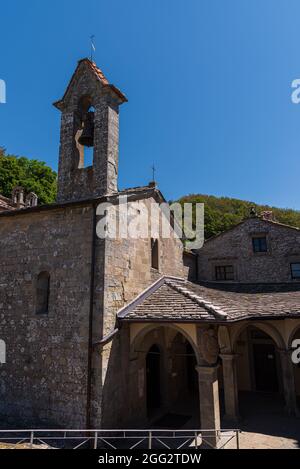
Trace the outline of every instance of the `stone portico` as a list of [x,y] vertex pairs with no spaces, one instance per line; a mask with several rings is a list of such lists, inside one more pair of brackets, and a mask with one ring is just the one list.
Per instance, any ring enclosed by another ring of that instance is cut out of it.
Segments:
[[[280,287],[268,285],[247,285],[233,286],[197,285],[184,279],[163,277],[117,314],[122,336],[122,326],[129,329],[130,345],[130,391],[127,396],[132,425],[149,426],[159,420],[159,416],[176,412],[180,399],[189,400],[193,405],[188,412],[199,412],[199,428],[217,431],[223,426],[237,426],[241,417],[239,397],[245,393],[270,393],[270,402],[273,395],[283,398],[283,411],[290,415],[298,416],[297,400],[300,396],[299,369],[291,360],[291,342],[300,334],[300,321],[297,310],[300,299],[300,288],[284,285]],[[156,378],[156,391],[160,396],[151,414],[147,405],[150,389],[147,380],[151,380],[151,369],[147,368],[147,357],[153,353],[159,354],[158,366],[160,379]],[[270,388],[262,389],[269,384],[261,379],[257,356],[262,360],[266,358],[275,363],[274,373],[268,377]],[[197,385],[192,394],[188,391],[189,357],[192,353],[194,360],[194,369]],[[178,357],[185,361],[185,375],[178,364]],[[272,310],[273,319],[268,319]],[[177,338],[177,348],[173,347]],[[286,309],[282,313],[283,303]],[[157,346],[157,351],[151,352]]]

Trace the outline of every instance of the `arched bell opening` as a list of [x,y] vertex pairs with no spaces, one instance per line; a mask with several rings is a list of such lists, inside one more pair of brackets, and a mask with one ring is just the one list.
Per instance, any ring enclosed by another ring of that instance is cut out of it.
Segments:
[[95,111],[94,107],[92,103],[92,99],[88,96],[83,96],[79,101],[78,108],[76,114],[76,130],[75,137],[76,147],[78,152],[78,156],[76,165],[78,169],[88,168],[93,166],[94,152],[94,125]]

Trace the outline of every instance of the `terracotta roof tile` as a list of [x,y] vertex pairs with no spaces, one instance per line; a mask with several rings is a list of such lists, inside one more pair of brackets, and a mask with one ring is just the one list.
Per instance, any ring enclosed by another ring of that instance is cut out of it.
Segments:
[[116,87],[108,81],[104,74],[99,67],[97,67],[96,63],[87,58],[85,58],[78,61],[78,64],[73,74],[62,99],[55,102],[54,106],[60,109],[67,95],[75,77],[78,73],[83,64],[87,66],[101,83],[105,87],[109,88],[118,95],[122,102],[127,102],[126,96]]

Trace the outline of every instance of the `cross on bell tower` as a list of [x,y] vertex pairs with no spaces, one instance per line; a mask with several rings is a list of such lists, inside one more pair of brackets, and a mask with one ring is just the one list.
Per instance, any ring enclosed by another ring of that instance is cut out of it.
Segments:
[[86,58],[80,60],[62,99],[53,104],[62,112],[61,121],[60,146],[58,177],[58,202],[84,199],[96,197],[117,191],[119,132],[119,105],[127,101],[123,93],[108,81],[100,69],[90,60]]

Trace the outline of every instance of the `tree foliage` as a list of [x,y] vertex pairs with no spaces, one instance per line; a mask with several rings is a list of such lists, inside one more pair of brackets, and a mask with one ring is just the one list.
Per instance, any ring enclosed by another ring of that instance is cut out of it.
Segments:
[[284,209],[257,204],[247,201],[225,197],[221,197],[199,194],[187,195],[178,200],[181,204],[189,202],[194,204],[197,203],[204,203],[205,210],[205,214],[204,218],[205,222],[205,240],[224,231],[234,226],[245,219],[249,217],[252,206],[256,211],[259,214],[264,211],[273,211],[274,218],[278,222],[300,228],[300,210]]
[[0,151],[0,194],[11,198],[12,189],[16,186],[23,186],[26,192],[32,192],[36,193],[39,199],[39,203],[44,204],[48,204],[54,202],[56,198],[56,184],[57,176],[55,172],[43,162],[36,160],[32,160],[25,157],[18,157],[14,155],[6,155],[4,150]]

